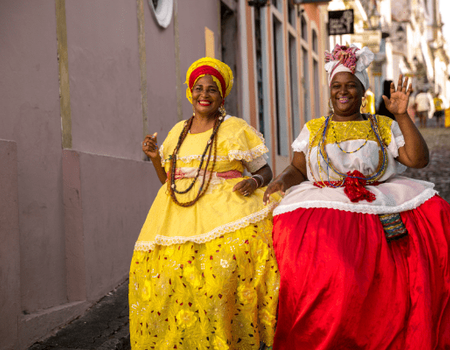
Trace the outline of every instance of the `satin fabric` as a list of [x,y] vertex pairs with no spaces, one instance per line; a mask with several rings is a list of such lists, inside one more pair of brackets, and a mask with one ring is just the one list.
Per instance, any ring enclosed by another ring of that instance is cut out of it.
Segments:
[[357,213],[325,208],[298,209],[274,217],[274,245],[281,277],[277,328],[273,350],[374,349],[378,350],[389,349],[450,349],[450,274],[449,253],[450,231],[450,205],[436,195],[417,208],[400,213],[409,233],[407,237],[387,243],[378,215]]

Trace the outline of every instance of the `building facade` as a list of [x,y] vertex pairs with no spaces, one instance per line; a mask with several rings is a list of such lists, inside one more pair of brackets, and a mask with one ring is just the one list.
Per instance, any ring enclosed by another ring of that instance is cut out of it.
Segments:
[[[235,74],[235,85],[225,104],[228,113],[242,118],[263,133],[270,151],[268,159],[276,175],[288,165],[292,156],[291,144],[306,121],[329,113],[329,93],[324,68],[324,51],[332,49],[336,43],[354,43],[370,46],[377,56],[369,71],[371,85],[379,102],[383,79],[396,79],[400,73],[410,76],[416,89],[425,86],[448,97],[448,46],[442,36],[442,19],[438,12],[439,0],[323,0],[137,0],[130,2],[115,0],[39,0],[27,1],[5,0],[0,2],[0,73],[0,101],[3,109],[0,124],[0,304],[0,349],[23,349],[80,315],[107,293],[126,280],[134,243],[160,184],[150,162],[143,158],[141,142],[145,134],[157,132],[160,143],[175,123],[191,116],[192,108],[185,96],[185,73],[192,62],[203,56],[214,56],[229,64]],[[329,12],[352,9],[352,34],[332,35],[328,33]]]
[[77,0],[40,0],[26,1],[6,0],[0,2],[1,73],[0,92],[2,111],[0,122],[0,268],[0,349],[24,349],[81,314],[107,293],[126,280],[134,244],[149,208],[160,185],[150,163],[143,158],[141,142],[145,134],[157,132],[160,143],[175,123],[192,115],[192,108],[185,96],[185,73],[192,62],[206,55],[221,59],[230,65],[235,75],[235,87],[226,102],[228,112],[244,119],[263,132],[270,150],[269,161],[277,174],[289,163],[292,154],[290,145],[306,121],[327,113],[327,90],[323,68],[323,51],[327,48],[326,17],[326,1],[297,4],[293,1],[207,0],[138,0],[127,2],[116,0],[81,1]]
[[334,46],[336,42],[343,44],[348,43],[355,43],[360,46],[369,46],[375,54],[375,58],[369,70],[370,85],[375,94],[377,106],[381,100],[383,92],[383,81],[392,79],[396,84],[400,73],[410,78],[415,92],[425,89],[432,93],[440,93],[448,102],[450,98],[448,87],[449,83],[449,55],[448,46],[442,34],[442,17],[439,11],[439,0],[356,0],[352,1],[342,0],[334,0],[329,3],[328,11],[338,10],[353,9],[355,14],[355,35],[330,36],[330,46]]

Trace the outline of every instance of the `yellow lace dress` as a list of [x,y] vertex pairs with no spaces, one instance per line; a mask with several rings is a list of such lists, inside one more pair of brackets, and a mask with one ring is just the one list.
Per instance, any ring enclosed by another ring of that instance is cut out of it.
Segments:
[[[244,162],[250,162],[268,152],[261,134],[240,118],[228,117],[221,125],[218,133],[217,160],[212,179],[207,193],[191,207],[180,207],[173,202],[167,190],[167,183],[162,186],[155,199],[136,243],[131,264],[129,285],[130,331],[132,349],[253,349],[258,350],[262,341],[268,346],[272,345],[276,321],[279,281],[278,269],[273,250],[272,239],[272,211],[279,199],[272,197],[270,205],[264,206],[262,200],[265,188],[258,189],[249,197],[244,197],[231,189],[244,178],[225,178],[220,175],[232,171],[244,172]],[[192,181],[190,176],[197,167],[212,130],[197,134],[188,134],[180,149],[176,168],[186,176],[175,181],[178,189],[187,188]],[[176,144],[184,122],[179,122],[170,132],[160,149],[162,163],[167,172],[169,167],[169,158]],[[201,177],[190,192],[177,197],[184,202],[192,199],[197,192]]]

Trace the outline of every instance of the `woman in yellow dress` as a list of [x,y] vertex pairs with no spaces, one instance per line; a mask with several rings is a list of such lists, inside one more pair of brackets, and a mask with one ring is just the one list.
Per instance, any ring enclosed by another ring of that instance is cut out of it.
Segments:
[[[279,275],[272,244],[272,210],[277,203],[276,197],[267,207],[263,203],[264,188],[272,179],[272,172],[263,155],[268,152],[261,134],[241,119],[227,115],[222,106],[233,85],[233,76],[229,66],[218,60],[206,57],[193,62],[186,75],[187,97],[193,106],[194,114],[190,119],[176,124],[158,150],[156,135],[147,135],[142,145],[144,153],[150,157],[162,186],[154,200],[135,246],[131,264],[129,285],[130,331],[132,349],[258,349],[271,346],[273,341],[279,285]],[[252,177],[242,175],[246,168]]]

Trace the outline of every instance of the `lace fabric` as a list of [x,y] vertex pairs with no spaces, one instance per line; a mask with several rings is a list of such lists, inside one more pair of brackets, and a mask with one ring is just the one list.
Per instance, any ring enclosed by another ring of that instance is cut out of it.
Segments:
[[[325,120],[324,117],[308,122],[292,145],[294,151],[303,153],[308,156],[308,181],[294,187],[289,190],[281,203],[274,212],[274,216],[300,208],[327,208],[359,213],[378,214],[398,213],[416,208],[436,194],[433,183],[409,179],[398,176],[407,168],[396,160],[399,148],[404,146],[405,141],[397,122],[383,116],[377,116],[379,128],[382,140],[387,146],[387,155],[388,159],[386,171],[378,182],[383,182],[378,186],[365,186],[377,199],[369,203],[366,199],[354,204],[348,200],[342,188],[316,188],[312,183],[317,179],[321,181],[339,181],[340,177],[329,169],[320,156],[315,137],[320,130]],[[370,121],[356,121],[354,122],[332,122],[335,132],[328,132],[326,148],[328,155],[339,172],[344,173],[357,170],[366,176],[375,172],[379,163],[379,145],[373,139],[374,134],[370,127]],[[309,152],[310,143],[314,144]],[[360,148],[356,153],[351,151]],[[336,140],[340,143],[338,147]],[[341,148],[347,152],[343,152]]]
[[280,204],[273,212],[273,216],[293,211],[299,208],[324,208],[333,209],[357,213],[374,214],[379,214],[398,213],[414,209],[418,207],[438,193],[434,189],[434,184],[423,181],[410,179],[399,176],[377,186],[367,186],[366,188],[376,196],[376,200],[372,202],[363,201],[356,203],[352,203],[344,193],[344,188],[318,188],[308,181],[301,184],[290,189]]
[[278,270],[272,247],[272,221],[267,218],[240,229],[220,236],[205,243],[197,243],[189,242],[178,244],[154,246],[151,250],[134,252],[130,272],[129,298],[130,302],[130,335],[133,349],[186,349],[251,349],[258,350],[261,341],[271,347],[275,328],[279,281]]
[[[264,139],[263,135],[243,120],[235,117],[227,116],[221,126],[218,135],[218,153],[216,159],[219,162],[230,162],[236,160],[250,162],[269,152],[264,143]],[[201,144],[204,148],[203,138],[210,136],[211,130],[197,134],[189,134],[183,145],[177,158],[183,165],[187,166],[194,162],[200,162],[203,149],[198,145]],[[168,166],[170,157],[177,142],[180,133],[184,125],[183,121],[174,126],[161,146],[159,152],[161,159],[161,163],[164,168]],[[194,140],[189,144],[189,139]]]
[[[161,187],[150,209],[135,246],[130,271],[130,286],[129,291],[131,344],[133,349],[250,349],[258,350],[261,342],[271,347],[274,336],[279,282],[278,271],[271,240],[272,226],[272,211],[280,199],[277,194],[271,195],[271,204],[265,207],[262,200],[265,188],[259,188],[248,196],[244,196],[233,188],[247,177],[228,176],[223,179],[220,174],[243,174],[245,164],[259,164],[268,150],[261,135],[240,118],[228,117],[220,126],[217,136],[217,158],[211,183],[207,191],[192,207],[180,207],[173,202],[167,190],[167,183]],[[176,186],[182,191],[187,188],[193,188],[177,197],[183,202],[191,201],[202,185],[202,176],[192,185],[192,178],[196,175],[205,145],[212,131],[197,134],[188,134],[180,148],[177,160]],[[183,126],[182,121],[173,128],[161,147],[160,152],[166,172],[169,170],[169,160]]]
[[262,220],[267,217],[270,217],[273,210],[278,205],[278,201],[273,201],[262,209],[243,218],[216,227],[210,231],[199,235],[183,236],[174,236],[158,235],[151,241],[146,241],[138,240],[135,244],[134,251],[148,251],[153,249],[158,245],[168,246],[176,244],[182,244],[188,242],[198,243],[199,244],[208,242],[223,235],[246,227]]
[[[336,122],[331,121],[331,127],[334,131],[329,130],[327,134],[326,144],[330,144],[338,142],[356,140],[364,140],[367,138],[372,141],[376,142],[376,137],[371,127],[370,121],[366,120],[362,121]],[[309,138],[308,144],[316,147],[320,139],[319,137],[315,137],[320,130],[325,120],[325,116],[308,122]],[[389,118],[381,116],[376,116],[378,121],[378,125],[384,142],[388,146],[391,142],[391,125],[396,122]]]
[[[261,219],[271,211],[279,200],[279,196],[275,196],[271,206],[265,207],[263,203],[264,188],[259,188],[246,198],[233,188],[247,177],[223,179],[213,175],[212,181],[205,194],[194,206],[185,208],[177,205],[173,202],[167,190],[167,183],[160,188],[141,231],[136,247],[146,247],[156,244],[172,244],[189,241],[190,237],[196,242],[205,242],[216,237],[221,234],[237,229]],[[243,120],[235,117],[228,117],[219,128],[217,149],[218,159],[213,172],[222,173],[233,171],[243,173],[245,169],[245,163],[258,162],[267,150],[263,137]],[[177,159],[177,169],[181,169],[187,173],[196,172],[200,163],[200,159],[206,143],[209,139],[211,131],[188,135],[180,148],[179,155]],[[182,121],[172,129],[163,144],[161,151],[166,159],[171,155],[171,151],[177,142],[179,133],[183,127]],[[200,177],[189,192],[177,196],[180,201],[189,202],[198,192],[204,178]],[[175,181],[177,187],[181,192],[192,184],[192,178],[180,178]],[[166,173],[169,169],[169,162],[165,162]],[[173,216],[181,220],[172,220]]]

